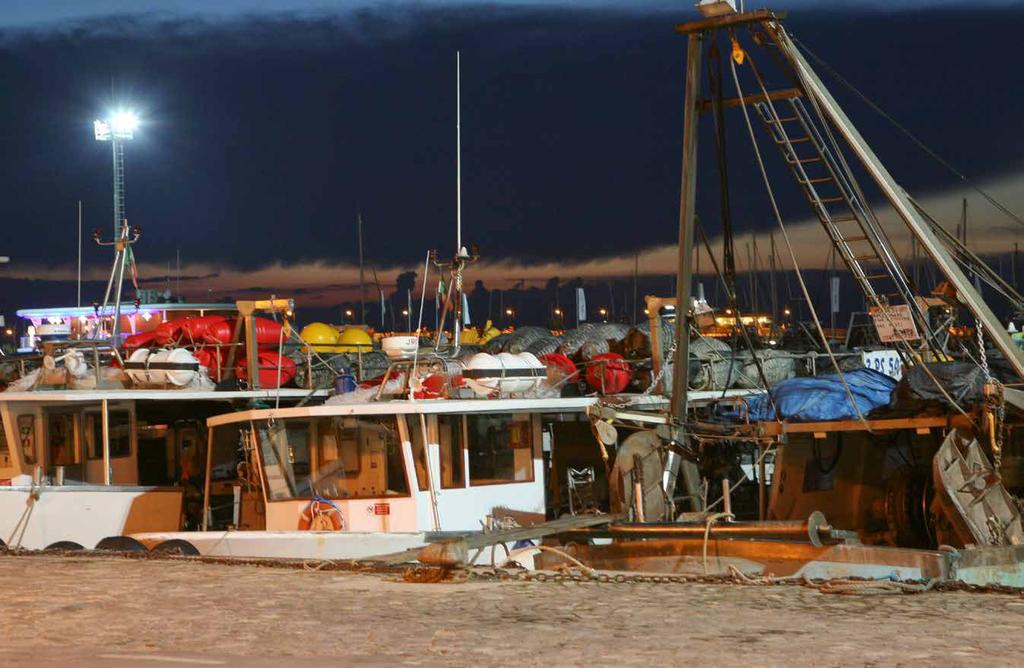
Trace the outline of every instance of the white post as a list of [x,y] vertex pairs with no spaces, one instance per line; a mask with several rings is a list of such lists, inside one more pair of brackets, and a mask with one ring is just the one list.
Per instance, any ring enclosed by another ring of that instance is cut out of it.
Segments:
[[457,160],[457,221],[456,254],[458,255],[462,248],[461,237],[461,81],[460,58],[460,52],[457,50]]
[[[207,437],[207,445],[204,482],[203,507],[201,526],[202,531],[207,531],[210,523],[211,472],[212,474],[212,462],[214,441],[212,428],[208,428]],[[236,519],[236,528],[238,523]]]
[[103,484],[107,486],[111,485],[110,456],[109,408],[109,403],[107,399],[101,400],[101,422],[102,446]]
[[77,266],[77,306],[81,307],[81,291],[82,269],[82,203],[80,199],[78,202],[78,257]]

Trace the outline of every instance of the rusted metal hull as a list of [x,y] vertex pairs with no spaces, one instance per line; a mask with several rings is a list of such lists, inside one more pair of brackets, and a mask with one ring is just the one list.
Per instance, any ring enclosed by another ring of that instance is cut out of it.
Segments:
[[[632,571],[667,574],[711,574],[728,573],[731,565],[747,575],[771,575],[779,577],[803,577],[828,579],[858,577],[874,579],[927,580],[934,578],[948,579],[951,572],[949,554],[944,552],[872,546],[848,545],[815,546],[808,542],[710,539],[707,544],[707,571],[703,554],[704,540],[683,538],[624,541],[603,545],[567,545],[569,554],[597,570]],[[537,568],[548,569],[569,564],[556,555],[546,553],[536,558]]]
[[[816,546],[806,542],[716,539],[712,537],[707,544],[707,557],[705,562],[703,540],[682,538],[622,541],[601,545],[566,544],[561,548],[588,566],[603,571],[611,571],[685,575],[726,574],[732,566],[747,575],[818,579],[825,580],[859,578],[879,580],[924,581],[935,579],[981,586],[996,585],[1024,588],[1024,546],[974,548],[961,550],[928,550],[844,544]],[[535,557],[535,568],[548,570],[572,564],[555,554],[547,552]]]

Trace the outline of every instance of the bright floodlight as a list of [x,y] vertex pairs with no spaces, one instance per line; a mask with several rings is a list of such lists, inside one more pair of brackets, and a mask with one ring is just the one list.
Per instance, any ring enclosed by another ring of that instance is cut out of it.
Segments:
[[131,140],[134,136],[134,131],[138,128],[139,122],[135,113],[131,111],[119,111],[112,114],[108,120],[94,120],[95,139],[100,141],[123,140]]

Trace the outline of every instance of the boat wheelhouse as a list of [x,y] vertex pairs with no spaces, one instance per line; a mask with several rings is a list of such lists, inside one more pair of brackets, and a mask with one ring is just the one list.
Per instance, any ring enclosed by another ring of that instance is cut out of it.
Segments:
[[[308,389],[209,391],[146,389],[40,391],[0,392],[0,539],[10,547],[41,549],[60,543],[92,548],[103,538],[125,535],[134,531],[175,530],[199,525],[205,440],[205,418],[251,402],[281,400],[292,403],[310,395]],[[226,461],[232,461],[235,444],[220,444],[218,450]]]
[[207,462],[204,512],[206,532],[145,533],[132,536],[152,547],[171,539],[186,540],[204,555],[324,558],[359,558],[422,545],[430,538],[447,533],[465,533],[514,522],[526,524],[543,522],[550,513],[547,464],[561,434],[584,434],[591,449],[596,451],[586,411],[599,401],[596,397],[541,399],[407,400],[240,411],[207,419],[210,454],[218,443],[241,442],[245,455],[229,521],[219,514],[213,460]]

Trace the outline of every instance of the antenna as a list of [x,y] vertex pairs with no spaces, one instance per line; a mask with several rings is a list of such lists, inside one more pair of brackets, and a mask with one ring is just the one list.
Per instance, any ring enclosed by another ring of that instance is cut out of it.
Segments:
[[469,250],[464,251],[462,243],[461,226],[462,211],[461,206],[461,52],[456,51],[456,121],[457,141],[456,148],[457,168],[456,250],[451,263],[439,261],[437,251],[431,251],[431,257],[435,265],[442,271],[449,269],[452,280],[446,291],[445,300],[438,321],[435,342],[435,350],[439,349],[445,321],[450,309],[453,316],[453,338],[451,350],[457,355],[460,344],[460,331],[463,315],[463,268],[479,259],[479,250],[474,246]]
[[461,154],[461,58],[460,51],[457,51],[456,58],[457,89],[456,90],[457,98],[456,102],[457,110],[456,122],[457,136],[457,221],[456,238],[456,255],[460,254],[462,246],[461,237]]
[[78,217],[77,221],[78,225],[78,247],[77,270],[77,306],[81,308],[81,292],[82,270],[82,201],[78,200]]

